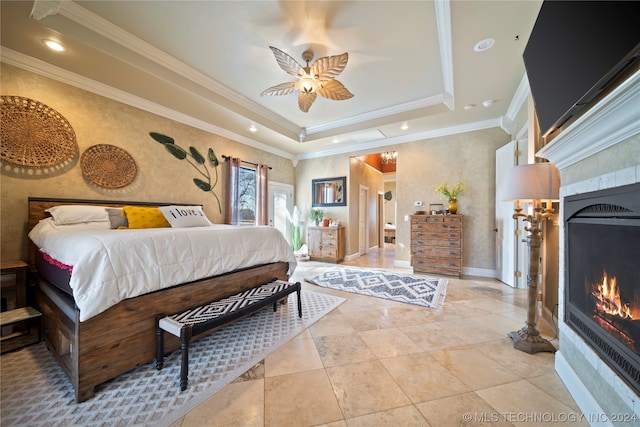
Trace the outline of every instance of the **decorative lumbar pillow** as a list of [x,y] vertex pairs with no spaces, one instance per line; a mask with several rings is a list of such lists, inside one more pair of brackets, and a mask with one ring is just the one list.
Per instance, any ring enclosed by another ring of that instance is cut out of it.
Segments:
[[123,228],[128,228],[128,223],[127,218],[123,214],[123,208],[106,208],[109,218],[110,228],[114,229]]
[[170,206],[164,206],[159,208],[168,222],[169,222],[173,228],[208,226],[212,224],[208,219],[203,211],[201,206],[187,206],[174,205]]
[[128,223],[128,228],[132,229],[149,228],[156,228],[169,227],[171,226],[167,221],[160,210],[156,207],[125,206],[123,209],[123,214],[126,218]]
[[104,206],[84,205],[58,205],[45,210],[53,217],[55,225],[65,225],[92,222],[109,222],[109,218],[108,213]]

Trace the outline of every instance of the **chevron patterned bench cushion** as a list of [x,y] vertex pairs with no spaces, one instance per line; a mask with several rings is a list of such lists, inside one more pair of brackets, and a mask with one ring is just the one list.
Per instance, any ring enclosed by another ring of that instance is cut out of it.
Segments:
[[273,281],[220,300],[215,301],[168,316],[161,315],[157,317],[157,354],[155,366],[159,370],[163,368],[164,346],[164,331],[180,338],[181,342],[182,361],[180,387],[185,391],[188,380],[188,347],[192,336],[213,329],[257,311],[265,306],[273,304],[273,310],[277,311],[277,302],[291,293],[297,292],[298,314],[302,318],[301,294],[301,286],[300,282],[293,283],[280,280]]

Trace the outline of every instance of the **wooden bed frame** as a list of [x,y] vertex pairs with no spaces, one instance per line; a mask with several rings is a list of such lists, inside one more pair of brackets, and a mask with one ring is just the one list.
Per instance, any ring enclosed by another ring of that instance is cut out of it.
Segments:
[[[35,299],[37,307],[42,313],[42,335],[48,347],[69,377],[74,387],[76,402],[82,402],[94,396],[96,386],[136,367],[155,360],[156,336],[155,315],[162,313],[174,313],[246,290],[275,279],[288,280],[287,272],[289,267],[287,261],[257,266],[172,287],[125,300],[103,312],[83,322],[79,322],[79,310],[71,300],[71,309],[64,307],[64,300],[70,300],[64,293],[47,284],[43,278],[38,278]],[[73,204],[103,205],[110,207],[119,207],[127,205],[150,206],[161,206],[167,203],[126,202],[37,198],[29,198],[29,231],[42,219],[47,217],[46,209],[56,205]],[[168,353],[180,347],[180,341],[171,335],[165,342],[165,349]],[[35,265],[35,246],[29,240],[29,259],[32,272],[37,273]]]

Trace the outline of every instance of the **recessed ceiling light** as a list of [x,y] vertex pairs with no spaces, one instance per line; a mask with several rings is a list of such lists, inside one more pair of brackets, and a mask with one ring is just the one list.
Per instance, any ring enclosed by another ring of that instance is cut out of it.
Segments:
[[491,38],[487,38],[478,42],[474,47],[474,51],[478,52],[482,52],[487,50],[493,46],[495,42],[495,40]]
[[464,106],[465,111],[466,110],[470,110],[474,108],[475,106],[475,104],[468,104]]
[[493,105],[494,101],[490,99],[488,100],[483,101],[482,105],[485,107],[489,107]]
[[335,145],[335,143],[339,143],[339,139],[336,137],[335,138],[334,137],[332,141]]
[[408,125],[405,121],[401,126],[401,130],[406,130],[408,129]]
[[256,124],[251,124],[250,129],[249,127],[250,132],[256,132],[257,130],[256,126],[254,125]]
[[60,43],[54,40],[48,39],[44,39],[46,40],[42,40],[44,44],[52,50],[56,51],[57,52],[62,52],[66,51],[66,48]]

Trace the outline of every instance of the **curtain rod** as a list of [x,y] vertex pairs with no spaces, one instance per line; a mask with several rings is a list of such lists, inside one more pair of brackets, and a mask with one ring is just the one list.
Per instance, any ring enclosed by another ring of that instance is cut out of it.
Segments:
[[[258,164],[256,163],[251,162],[243,160],[240,161],[243,163],[249,164],[254,166],[258,166]],[[225,159],[225,161],[229,160],[231,158],[230,156],[222,155],[221,157]],[[268,169],[272,170],[272,167],[268,166]]]

